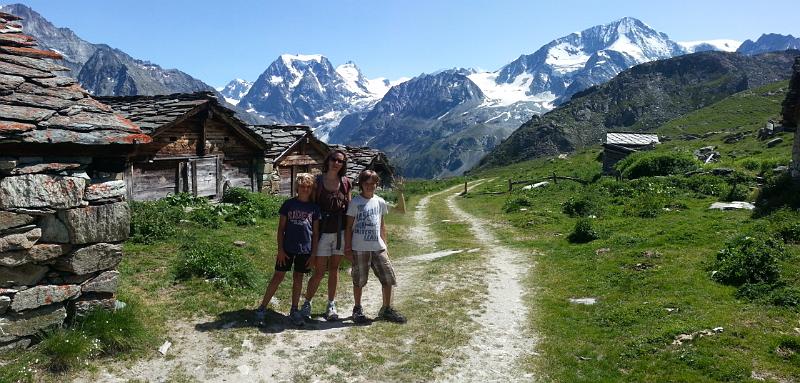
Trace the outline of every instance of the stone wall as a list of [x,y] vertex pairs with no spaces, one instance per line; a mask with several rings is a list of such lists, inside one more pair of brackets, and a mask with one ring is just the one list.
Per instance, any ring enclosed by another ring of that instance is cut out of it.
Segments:
[[122,258],[122,243],[129,235],[130,213],[125,197],[125,181],[115,179],[117,174],[96,174],[93,180],[86,172],[94,159],[90,157],[0,157],[0,350],[28,346],[35,335],[42,329],[63,323],[68,316],[81,314],[96,306],[113,308],[119,273],[114,270]]

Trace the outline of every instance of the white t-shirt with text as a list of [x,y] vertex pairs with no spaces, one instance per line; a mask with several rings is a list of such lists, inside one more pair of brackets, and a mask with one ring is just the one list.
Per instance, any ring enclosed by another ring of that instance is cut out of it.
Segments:
[[384,199],[376,195],[369,199],[367,199],[360,195],[354,196],[348,207],[346,214],[354,218],[353,228],[352,249],[356,251],[380,251],[386,249],[386,244],[380,236],[380,231],[382,216],[388,213],[388,206]]

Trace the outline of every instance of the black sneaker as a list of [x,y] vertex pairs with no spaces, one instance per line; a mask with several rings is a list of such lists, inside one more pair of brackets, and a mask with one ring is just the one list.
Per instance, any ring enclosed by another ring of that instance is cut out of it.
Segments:
[[392,322],[401,324],[406,323],[407,319],[403,315],[397,312],[393,307],[390,306],[386,307],[382,307],[378,314],[378,317],[384,320]]
[[363,310],[361,306],[360,305],[358,306],[354,306],[352,315],[352,319],[354,323],[358,324],[362,324],[367,323],[367,319],[365,315],[363,314]]

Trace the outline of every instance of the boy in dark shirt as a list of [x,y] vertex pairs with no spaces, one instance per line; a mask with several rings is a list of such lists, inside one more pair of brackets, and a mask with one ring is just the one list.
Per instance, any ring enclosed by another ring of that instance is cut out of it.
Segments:
[[293,269],[292,300],[290,314],[290,318],[293,324],[300,326],[304,324],[304,320],[298,308],[299,299],[302,289],[304,274],[310,272],[310,267],[317,248],[319,225],[321,214],[318,206],[310,201],[311,195],[315,185],[314,177],[308,173],[301,173],[296,176],[295,185],[297,196],[284,202],[279,211],[280,219],[277,234],[278,252],[276,262],[275,271],[256,314],[259,321],[263,321],[266,313],[266,307],[272,298],[287,272]]

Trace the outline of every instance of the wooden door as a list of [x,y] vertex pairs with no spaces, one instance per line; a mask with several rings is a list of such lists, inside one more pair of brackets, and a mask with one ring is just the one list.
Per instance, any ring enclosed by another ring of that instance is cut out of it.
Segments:
[[219,195],[218,158],[214,156],[192,159],[191,162],[193,195],[200,197],[213,197]]

